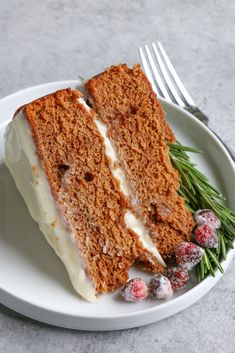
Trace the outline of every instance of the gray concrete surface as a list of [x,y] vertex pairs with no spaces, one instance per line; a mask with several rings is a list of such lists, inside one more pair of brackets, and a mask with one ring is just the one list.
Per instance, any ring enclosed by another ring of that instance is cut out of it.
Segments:
[[[79,75],[87,77],[114,63],[125,62],[132,64],[139,60],[137,49],[138,45],[155,40],[161,40],[171,57],[188,89],[199,105],[211,118],[210,126],[234,149],[235,149],[235,11],[235,2],[223,0],[214,1],[134,0],[69,1],[55,0],[0,0],[0,98],[22,88],[45,82],[63,79],[74,79]],[[0,305],[0,353],[23,353],[80,352],[87,353],[110,352],[165,353],[170,352],[193,353],[235,353],[235,312],[234,295],[235,291],[234,260],[233,265],[215,288],[197,303],[183,312],[161,322],[140,328],[123,331],[101,333],[74,331],[52,327],[24,318]]]

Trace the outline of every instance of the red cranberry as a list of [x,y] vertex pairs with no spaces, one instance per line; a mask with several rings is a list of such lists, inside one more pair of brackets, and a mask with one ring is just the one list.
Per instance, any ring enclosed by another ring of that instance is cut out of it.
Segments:
[[199,263],[204,254],[204,250],[202,248],[195,244],[191,242],[181,242],[176,246],[175,251],[176,261],[178,265],[189,271]]
[[168,299],[173,295],[173,291],[171,285],[171,284],[168,278],[160,274],[155,274],[151,279],[148,286],[149,293],[152,298],[157,299]]
[[206,224],[212,228],[216,229],[220,228],[221,224],[221,222],[220,220],[212,210],[208,209],[202,209],[200,210],[199,210],[195,213],[194,218],[198,226],[199,225]]
[[218,244],[218,238],[216,233],[216,229],[212,228],[206,224],[202,224],[202,225],[197,226],[194,232],[194,237],[197,243],[202,246],[204,247],[213,248],[217,248]]
[[170,280],[173,291],[177,291],[183,288],[187,285],[189,278],[188,271],[180,267],[172,267],[167,270],[166,277]]
[[121,294],[126,301],[131,302],[136,302],[141,301],[146,298],[147,298],[148,294],[148,291],[146,283],[140,278],[136,278],[129,280],[121,291]]

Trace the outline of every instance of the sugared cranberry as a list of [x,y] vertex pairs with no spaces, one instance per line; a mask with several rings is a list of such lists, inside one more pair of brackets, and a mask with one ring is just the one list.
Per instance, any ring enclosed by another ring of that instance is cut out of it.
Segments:
[[175,251],[176,261],[178,265],[189,271],[199,263],[204,253],[203,249],[197,245],[191,242],[181,242],[176,246]]
[[188,271],[183,268],[179,267],[172,267],[167,270],[166,276],[170,281],[173,291],[177,291],[183,288],[187,285],[189,278]]
[[148,286],[149,293],[152,298],[157,299],[168,299],[173,295],[173,291],[172,289],[170,280],[166,277],[160,274],[155,274],[151,279]]
[[215,228],[212,228],[206,224],[202,224],[202,225],[197,226],[194,232],[194,237],[197,243],[202,246],[204,247],[213,248],[217,248],[218,244],[218,239],[217,235],[216,230]]
[[136,302],[144,300],[148,295],[148,291],[146,283],[140,278],[136,278],[129,280],[121,291],[121,294],[126,301],[131,302]]
[[199,210],[195,213],[194,218],[198,226],[199,225],[206,224],[212,228],[216,229],[220,228],[221,224],[221,222],[220,220],[212,210],[208,209],[202,209],[200,210]]

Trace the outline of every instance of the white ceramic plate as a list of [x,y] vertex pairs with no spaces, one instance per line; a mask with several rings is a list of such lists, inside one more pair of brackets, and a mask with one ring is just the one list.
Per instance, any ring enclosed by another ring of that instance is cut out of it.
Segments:
[[[3,161],[4,149],[3,137],[6,124],[12,117],[18,107],[36,98],[65,87],[75,87],[80,83],[77,81],[61,81],[42,85],[26,89],[9,96],[0,101],[0,238],[0,300],[3,304],[16,311],[37,320],[47,323],[68,328],[88,330],[109,330],[122,329],[140,326],[168,317],[186,308],[198,300],[212,288],[222,276],[217,270],[215,278],[209,277],[199,284],[193,276],[187,288],[183,291],[179,292],[169,301],[160,301],[148,300],[138,303],[127,303],[120,299],[118,293],[104,295],[100,296],[98,303],[92,304],[84,301],[76,294],[71,285],[65,269],[40,232],[36,223],[32,220],[22,199],[15,186],[13,179],[5,166]],[[227,198],[227,205],[235,210],[235,192],[234,194],[235,173],[234,165],[227,152],[218,140],[212,135],[208,129],[191,115],[172,104],[162,101],[169,122],[180,141],[186,145],[199,147],[204,150],[204,155],[191,155],[198,166],[223,193]],[[227,270],[235,251],[230,251],[222,266]],[[134,268],[129,276],[140,275]],[[142,272],[141,276],[149,276]]]

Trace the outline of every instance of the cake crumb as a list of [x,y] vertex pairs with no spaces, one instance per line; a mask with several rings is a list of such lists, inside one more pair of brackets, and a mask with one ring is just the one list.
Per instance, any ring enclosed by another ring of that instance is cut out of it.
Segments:
[[56,227],[57,223],[56,221],[55,221],[51,223],[51,227],[54,229]]
[[34,176],[38,178],[39,176],[39,174],[38,169],[36,165],[32,165],[32,169]]

